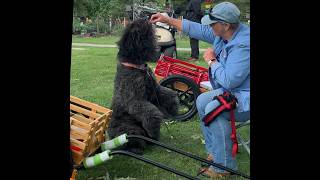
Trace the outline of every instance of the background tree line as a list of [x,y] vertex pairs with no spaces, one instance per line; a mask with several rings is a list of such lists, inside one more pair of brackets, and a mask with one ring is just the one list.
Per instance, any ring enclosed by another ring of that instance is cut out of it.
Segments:
[[[186,6],[188,1],[186,0],[74,0],[73,23],[73,32],[81,33],[92,33],[94,32],[98,34],[105,33],[116,33],[121,31],[123,27],[123,21],[125,17],[128,18],[128,13],[126,10],[135,3],[140,4],[140,5],[145,4],[152,3],[160,9],[164,9],[166,3],[170,3],[173,9],[179,8],[182,13],[178,15],[184,15]],[[249,12],[250,10],[250,0],[227,0],[238,5],[242,13]],[[223,0],[214,0],[214,4],[225,1]]]

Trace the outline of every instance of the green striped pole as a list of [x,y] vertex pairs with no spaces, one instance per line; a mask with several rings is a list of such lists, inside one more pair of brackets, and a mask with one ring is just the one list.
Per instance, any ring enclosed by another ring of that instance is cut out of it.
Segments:
[[123,134],[111,140],[105,142],[101,144],[101,147],[102,151],[109,150],[113,149],[122,145],[128,142],[127,135],[128,134]]
[[104,162],[108,160],[112,159],[112,156],[109,156],[110,150],[107,150],[103,152],[95,155],[96,156],[91,157],[87,157],[84,161],[83,163],[85,168],[88,168],[96,166],[103,163]]

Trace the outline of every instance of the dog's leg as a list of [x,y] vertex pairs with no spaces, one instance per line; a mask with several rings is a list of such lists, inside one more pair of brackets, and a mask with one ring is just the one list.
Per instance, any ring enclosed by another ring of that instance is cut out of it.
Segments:
[[[124,149],[132,152],[138,154],[142,155],[144,150],[146,146],[146,142],[145,141],[141,139],[131,138],[124,148]],[[142,132],[145,131],[142,128],[138,127],[140,129],[133,129],[127,133],[129,134],[127,135],[139,135],[146,136],[146,134]]]
[[[107,131],[110,138],[111,139],[112,139],[123,134],[132,135],[136,135],[147,136],[146,131],[140,126],[142,125],[137,124],[136,120],[132,118],[133,119],[118,119],[114,121],[110,121],[116,123],[110,123],[110,124]],[[120,147],[116,148],[117,149],[121,149],[130,151],[137,154],[142,154],[145,147],[146,147],[146,143],[144,140],[138,139],[130,139],[129,142]]]
[[142,123],[142,126],[147,133],[149,137],[153,139],[158,140],[160,135],[160,124],[162,120],[164,117],[163,113],[154,105],[152,103],[145,101],[132,101],[129,105],[128,111],[130,115],[136,119],[138,121]]
[[159,101],[162,110],[163,108],[166,112],[164,113],[168,113],[172,116],[175,116],[178,112],[179,102],[178,93],[170,89],[159,85],[157,88],[157,93]]

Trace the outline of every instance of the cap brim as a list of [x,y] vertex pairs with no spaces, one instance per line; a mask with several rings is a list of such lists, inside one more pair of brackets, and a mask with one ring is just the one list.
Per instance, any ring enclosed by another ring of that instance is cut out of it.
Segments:
[[217,22],[219,21],[213,20],[211,20],[209,16],[210,15],[205,15],[201,20],[201,24],[206,25],[210,25]]

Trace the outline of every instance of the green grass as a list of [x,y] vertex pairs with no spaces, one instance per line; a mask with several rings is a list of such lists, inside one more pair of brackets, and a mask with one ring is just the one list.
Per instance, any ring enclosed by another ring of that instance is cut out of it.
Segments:
[[116,53],[114,48],[85,48],[85,50],[80,51],[72,50],[71,75],[71,94],[89,101],[95,102],[101,105],[106,107],[110,107],[111,100],[113,93],[113,80],[116,72],[115,65],[116,65],[115,58]]
[[[73,39],[73,43],[83,43],[102,44],[116,44],[117,40],[118,42],[120,38],[119,36],[113,36],[95,37],[78,37],[74,36]],[[180,37],[176,37],[177,47],[180,48],[190,48],[190,46],[189,39],[185,37],[179,38]],[[207,48],[212,46],[208,43],[200,41],[199,44],[199,48]]]
[[95,37],[81,37],[73,36],[72,40],[74,44],[75,43],[85,43],[102,44],[116,44],[117,40],[118,42],[120,38],[119,36],[111,36]]
[[[78,97],[101,105],[110,108],[113,91],[113,83],[116,70],[116,58],[117,48],[101,48],[83,47],[84,50],[72,50],[71,85],[71,94]],[[93,179],[105,176],[107,171],[110,175],[111,179],[124,178],[130,177],[131,178],[149,180],[158,180],[163,179],[168,180],[185,179],[156,167],[134,159],[132,158],[118,155],[113,157],[113,159],[99,166],[86,170],[82,170],[78,172],[77,180]],[[167,144],[187,151],[205,158],[206,156],[204,145],[201,142],[202,136],[199,125],[199,119],[197,115],[194,118],[186,122],[173,123],[169,125],[169,130],[162,124],[161,131],[160,141]],[[151,159],[173,167],[179,170],[195,176],[200,166],[199,162],[191,159],[155,146],[147,148],[144,156]],[[250,163],[249,156],[240,145],[240,152],[237,156],[239,169],[247,174],[250,174]],[[189,56],[189,52],[178,52],[178,58],[182,59]],[[207,66],[203,60],[200,60],[194,63],[202,66]],[[248,128],[244,128],[241,133],[248,135]],[[108,40],[107,44],[111,44],[116,37],[110,37],[110,43]],[[243,179],[236,176],[227,179]],[[150,63],[150,67],[155,67],[155,63]]]
[[[181,38],[177,37],[176,38],[177,47],[180,48],[190,48],[190,42],[189,38],[185,37],[187,36],[182,36]],[[201,48],[205,49],[211,47],[212,47],[212,45],[208,43],[203,41],[199,41],[199,48]]]

